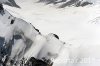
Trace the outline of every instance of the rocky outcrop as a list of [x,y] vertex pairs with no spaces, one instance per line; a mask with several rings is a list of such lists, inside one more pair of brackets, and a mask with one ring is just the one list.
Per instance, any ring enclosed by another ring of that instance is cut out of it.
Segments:
[[[40,0],[37,2],[42,2],[48,4],[55,4],[53,5],[59,4],[58,6],[59,8],[63,8],[67,6],[73,6],[77,7],[82,6],[82,7],[87,5],[91,5],[92,3],[87,1],[81,0]],[[61,3],[62,4],[60,4],[60,3]]]

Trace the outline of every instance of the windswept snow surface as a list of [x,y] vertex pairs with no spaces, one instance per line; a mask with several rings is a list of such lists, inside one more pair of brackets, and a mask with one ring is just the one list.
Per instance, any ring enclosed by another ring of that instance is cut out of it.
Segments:
[[[41,59],[44,57],[47,59],[51,59],[53,63],[53,66],[100,66],[100,27],[99,19],[100,15],[100,5],[98,4],[92,6],[80,7],[69,7],[63,8],[61,9],[57,8],[51,4],[49,5],[45,5],[41,3],[35,3],[38,1],[28,0],[16,0],[19,6],[20,4],[21,9],[9,7],[9,6],[4,5],[4,8],[14,16],[22,19],[26,21],[26,22],[16,18],[15,27],[17,24],[16,30],[20,31],[20,29],[25,33],[24,37],[22,33],[22,35],[23,41],[22,39],[18,40],[16,40],[13,47],[11,48],[16,50],[17,51],[13,50],[11,54],[11,60],[16,54],[18,57],[17,53],[19,53],[23,50],[26,50],[23,48],[27,47],[25,41],[25,39],[29,38],[30,39],[34,42],[27,51],[24,52],[24,55],[21,55],[28,59],[28,58],[33,56],[36,58]],[[2,27],[2,22],[1,24],[2,28],[0,28],[0,35],[2,35],[2,37],[6,37],[7,39],[12,37],[12,32],[11,32],[14,28],[11,30],[12,26],[5,28],[5,30],[1,30],[5,27],[4,26],[9,26],[9,24],[4,24]],[[27,24],[23,24],[27,22],[30,23],[34,26],[39,29],[42,34],[43,35],[38,34],[38,36],[36,31],[34,34],[34,30],[31,33],[31,31],[33,28],[30,26],[25,25]],[[59,40],[53,36],[52,33],[57,34],[60,38],[60,40]],[[3,21],[6,22],[6,20],[7,19],[3,18]],[[19,60],[17,56],[15,60]],[[96,1],[92,1],[95,2],[100,1],[98,0]],[[35,37],[34,39],[34,35],[35,34],[36,34]],[[5,40],[8,41],[10,40]],[[21,44],[20,46],[18,45]],[[50,32],[51,34],[49,34]],[[18,56],[20,57],[20,55]],[[5,31],[6,30],[8,31]],[[19,35],[19,32],[18,33]]]

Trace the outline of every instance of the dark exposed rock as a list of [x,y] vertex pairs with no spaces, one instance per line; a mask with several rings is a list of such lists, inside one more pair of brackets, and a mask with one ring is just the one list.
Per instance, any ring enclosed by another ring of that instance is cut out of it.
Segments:
[[85,2],[81,4],[81,6],[85,6],[89,4],[91,5],[93,3]]
[[59,36],[55,34],[53,34],[58,40],[59,38]]
[[3,7],[2,3],[1,5],[0,3],[0,11],[3,10],[4,10]]
[[6,2],[4,3],[10,6],[20,8],[20,6],[16,4],[17,3],[13,0],[7,0],[10,2]]
[[70,6],[77,3],[78,0],[71,0],[61,5],[60,8],[63,8],[67,6]]
[[22,39],[22,36],[20,35],[14,35],[14,39],[19,40],[17,39]]
[[40,35],[42,33],[38,30],[40,29],[38,29],[33,26],[34,29],[38,32],[39,32]]
[[73,6],[77,7],[82,6],[82,7],[87,5],[91,5],[92,3],[87,1],[83,1],[85,2],[78,0],[59,0],[61,1],[55,0],[40,0],[37,2],[42,2],[48,4],[57,4],[61,3],[63,4],[59,5],[59,8],[63,8],[67,6]]
[[52,66],[52,64],[47,64],[49,63],[46,63],[50,61],[48,59],[47,62],[42,60],[37,59],[33,57],[31,57],[27,62],[25,65],[28,66],[32,66],[30,65],[35,66]]
[[14,21],[16,21],[12,19],[10,24],[14,24]]
[[2,47],[4,43],[5,39],[4,37],[0,37],[0,47]]
[[0,14],[3,15],[4,13],[4,9],[2,4],[0,4]]

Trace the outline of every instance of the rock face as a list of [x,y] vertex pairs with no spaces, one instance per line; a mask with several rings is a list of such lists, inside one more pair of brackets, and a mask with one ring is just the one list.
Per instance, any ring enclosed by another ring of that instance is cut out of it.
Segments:
[[52,63],[50,63],[50,60],[42,60],[36,59],[33,57],[32,57],[26,62],[27,63],[23,65],[30,66],[52,66]]
[[[47,4],[54,4],[55,6],[56,4],[60,4],[59,6],[59,8],[63,8],[67,6],[75,6],[76,7],[82,6],[82,7],[87,5],[93,4],[91,2],[85,1],[84,0],[39,0],[39,2],[43,2]],[[61,3],[61,4],[60,3]]]
[[10,6],[20,8],[15,2],[15,0],[0,0],[0,4],[6,4]]

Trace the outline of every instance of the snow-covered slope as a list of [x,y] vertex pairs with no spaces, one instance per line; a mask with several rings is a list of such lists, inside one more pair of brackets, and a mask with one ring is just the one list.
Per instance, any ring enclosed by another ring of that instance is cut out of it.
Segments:
[[[21,63],[19,62],[24,58],[28,60],[32,57],[35,57],[36,59],[40,59],[42,60],[43,58],[47,60],[49,59],[50,61],[53,57],[54,60],[57,56],[58,58],[59,53],[62,48],[62,46],[65,44],[59,40],[57,36],[58,35],[52,34],[50,34],[46,36],[41,35],[41,34],[38,29],[35,28],[32,24],[28,23],[25,21],[19,18],[17,18],[13,16],[7,11],[3,9],[1,12],[0,17],[0,39],[1,37],[0,47],[1,51],[0,49],[0,61],[1,61],[0,65],[3,66],[1,65],[5,66],[3,65],[8,66],[15,65],[20,66]],[[3,14],[2,12],[3,10]],[[53,44],[53,48],[52,46]],[[52,47],[52,51],[51,49]],[[55,49],[56,47],[56,51]]]
[[0,48],[2,53],[0,53],[0,58],[1,56],[0,60],[2,60],[6,55],[6,58],[9,57],[8,61],[9,60],[15,60],[17,61],[21,59],[28,50],[32,44],[33,45],[34,45],[34,41],[35,37],[40,33],[33,27],[35,26],[33,26],[30,24],[29,24],[23,20],[19,18],[14,17],[5,10],[4,9],[4,14],[2,14],[4,15],[0,14],[0,37],[4,39],[1,39],[1,41],[3,40],[2,44],[1,42],[0,45],[1,45]]
[[[15,61],[14,65],[15,64],[17,63],[17,66],[19,66],[19,63],[18,63],[24,56],[25,60],[25,61],[32,57],[34,57],[38,59],[45,60],[46,58],[46,62],[49,58],[51,64],[53,61],[53,65],[51,66],[99,66],[100,64],[100,41],[99,42],[100,36],[100,26],[99,21],[100,11],[99,4],[89,7],[67,7],[63,9],[58,9],[54,7],[51,5],[46,5],[39,3],[35,3],[38,1],[29,0],[23,1],[25,0],[18,1],[20,0],[16,0],[16,2],[20,5],[21,9],[13,8],[8,6],[4,6],[5,10],[5,14],[3,15],[1,15],[1,21],[0,25],[2,26],[0,28],[1,42],[2,40],[1,45],[4,47],[7,43],[7,47],[9,50],[4,50],[8,52],[9,51],[9,54],[10,57],[7,63],[8,66],[10,62],[10,61],[14,60]],[[59,35],[59,39],[55,37],[52,33]],[[12,16],[7,12],[9,11],[13,16]],[[40,31],[39,33],[37,29],[36,29],[37,27]],[[35,28],[32,26],[33,24],[36,28]],[[8,20],[9,16],[11,16],[10,19],[9,18]],[[8,53],[3,54],[6,55],[8,54]],[[17,17],[12,17],[15,16]],[[14,19],[14,24],[13,22]],[[3,59],[5,58],[4,56]],[[9,45],[10,43],[10,47]],[[12,50],[11,48],[12,46]]]
[[[5,64],[10,66],[17,62],[19,62],[15,65],[19,65],[21,63],[19,63],[20,61],[23,57],[28,60],[29,58],[34,57],[38,59],[43,59],[41,58],[50,59],[54,58],[54,59],[58,56],[59,52],[60,51],[62,46],[63,46],[63,43],[57,39],[54,35],[55,34],[50,34],[46,36],[41,35],[40,32],[38,32],[36,28],[30,24],[19,18],[14,17],[5,10],[4,9],[4,14],[0,16],[1,20],[0,21],[0,32],[1,42],[2,40],[0,48],[3,49],[0,51],[4,53],[0,53],[0,55],[1,59],[0,60],[2,60],[2,59],[6,60],[4,62],[7,61],[7,62],[3,64]],[[11,61],[12,59],[14,63],[9,62]],[[8,60],[7,60],[4,59],[9,58]],[[3,61],[2,61],[1,66],[3,63]],[[52,46],[53,44],[53,48]],[[52,51],[51,49],[52,47]]]

